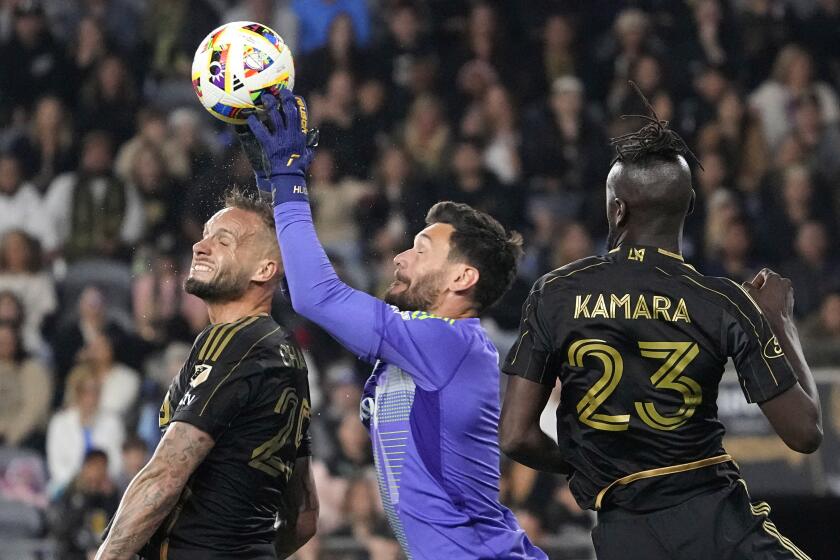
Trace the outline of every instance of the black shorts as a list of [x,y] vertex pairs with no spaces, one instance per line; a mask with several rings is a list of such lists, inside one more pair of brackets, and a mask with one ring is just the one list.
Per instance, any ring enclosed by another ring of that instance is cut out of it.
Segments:
[[623,510],[610,510],[598,513],[598,523],[591,533],[598,560],[777,560],[810,560],[808,556],[782,535],[768,517],[770,507],[764,502],[752,504],[745,486],[737,482],[724,489],[694,497],[679,505],[646,514],[637,514]]

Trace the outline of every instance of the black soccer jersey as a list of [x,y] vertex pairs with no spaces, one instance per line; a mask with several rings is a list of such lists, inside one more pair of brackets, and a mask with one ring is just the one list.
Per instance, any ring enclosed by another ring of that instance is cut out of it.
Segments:
[[188,360],[171,385],[161,408],[160,424],[163,431],[172,422],[188,422],[214,437],[215,445],[190,479],[177,504],[143,551],[145,558],[190,557],[199,558],[274,558],[273,543],[275,517],[284,511],[284,492],[297,458],[311,454],[308,431],[310,410],[307,370],[303,354],[284,329],[269,316],[245,318],[232,323],[211,325],[197,337]]
[[506,373],[551,386],[561,380],[561,402],[557,413],[559,445],[571,469],[570,487],[579,504],[584,508],[619,507],[635,511],[648,511],[670,506],[725,484],[739,472],[722,447],[724,428],[717,418],[717,390],[728,356],[733,358],[747,401],[761,403],[789,389],[798,381],[760,309],[741,287],[728,279],[703,276],[677,255],[657,248],[624,246],[603,257],[588,257],[545,275],[534,286],[524,307],[519,340],[511,349],[503,368]]

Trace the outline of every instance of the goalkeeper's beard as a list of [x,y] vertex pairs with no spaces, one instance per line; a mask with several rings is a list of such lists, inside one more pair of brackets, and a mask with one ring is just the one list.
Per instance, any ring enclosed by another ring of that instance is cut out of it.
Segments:
[[239,300],[245,293],[248,286],[248,282],[247,278],[230,273],[223,273],[209,281],[203,281],[191,276],[186,279],[184,283],[184,292],[194,295],[208,303],[218,303]]
[[441,271],[434,271],[421,276],[411,282],[398,278],[400,281],[409,287],[400,292],[395,293],[393,289],[389,289],[383,298],[386,303],[393,305],[403,311],[427,311],[433,307],[437,300],[440,293],[439,285],[443,274]]

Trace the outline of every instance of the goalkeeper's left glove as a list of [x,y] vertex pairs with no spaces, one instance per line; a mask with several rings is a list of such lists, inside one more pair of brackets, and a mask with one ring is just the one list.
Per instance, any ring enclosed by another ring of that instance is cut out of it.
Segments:
[[308,193],[306,182],[306,174],[314,155],[314,150],[318,141],[318,131],[308,129],[308,110],[302,97],[293,95],[289,90],[280,90],[280,100],[268,93],[262,94],[261,101],[267,113],[266,123],[261,122],[256,115],[248,116],[247,126],[236,127],[240,142],[255,172],[257,185],[261,192],[270,193],[274,206],[289,201],[308,201]]

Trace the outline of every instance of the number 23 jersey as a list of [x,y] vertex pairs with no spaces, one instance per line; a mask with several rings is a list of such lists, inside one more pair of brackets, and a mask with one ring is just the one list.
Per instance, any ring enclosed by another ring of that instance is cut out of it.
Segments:
[[[520,333],[503,366],[504,372],[553,387],[558,379],[561,383],[561,401],[557,414],[559,445],[571,469],[569,485],[578,503],[584,508],[597,509],[604,503],[635,511],[650,511],[680,503],[693,496],[724,485],[739,475],[733,462],[723,460],[723,426],[717,418],[717,391],[728,357],[733,359],[746,400],[759,404],[793,387],[797,380],[761,311],[741,287],[728,279],[703,276],[675,254],[653,247],[622,247],[603,257],[590,257],[551,272],[537,282],[524,306]],[[695,469],[691,463],[720,457],[719,463]]]
[[303,354],[284,329],[268,316],[254,316],[231,323],[211,325],[197,337],[190,355],[178,376],[174,379],[161,407],[160,424],[163,431],[172,422],[188,422],[212,436],[215,444],[188,482],[178,502],[144,551],[147,558],[165,558],[168,552],[192,550],[195,558],[273,558],[274,523],[277,515],[283,516],[286,488],[297,458],[311,454],[308,431],[310,411],[307,371]]

